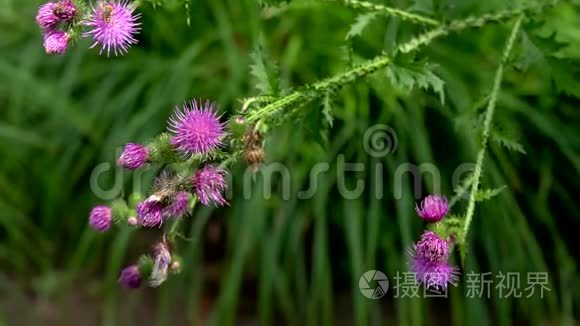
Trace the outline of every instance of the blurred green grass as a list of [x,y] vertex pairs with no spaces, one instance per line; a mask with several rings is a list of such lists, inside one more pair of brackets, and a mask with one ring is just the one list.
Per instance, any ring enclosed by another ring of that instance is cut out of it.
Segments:
[[[182,4],[143,9],[143,30],[139,43],[125,57],[101,58],[85,39],[62,56],[45,56],[40,34],[33,20],[39,1],[1,0],[0,9],[0,235],[0,298],[7,292],[7,321],[31,301],[49,300],[62,323],[71,323],[70,293],[95,303],[98,319],[107,325],[137,322],[136,314],[147,308],[158,324],[182,322],[196,323],[206,317],[217,324],[232,323],[244,315],[265,325],[277,323],[334,324],[346,319],[361,324],[395,321],[406,326],[434,323],[473,324],[577,324],[579,296],[575,233],[579,226],[577,198],[580,157],[577,60],[580,56],[577,6],[565,5],[547,14],[550,20],[540,28],[529,22],[524,29],[556,34],[558,39],[573,44],[559,52],[570,60],[569,65],[532,65],[527,71],[507,70],[495,120],[497,129],[520,141],[527,154],[508,151],[494,142],[485,165],[483,187],[508,186],[499,196],[478,205],[471,235],[470,254],[464,271],[549,272],[551,290],[544,299],[465,299],[464,283],[444,302],[416,299],[369,301],[358,293],[358,279],[365,270],[380,269],[390,278],[407,270],[405,252],[424,228],[414,214],[412,178],[406,178],[402,198],[394,198],[393,176],[401,163],[433,163],[442,171],[444,192],[452,195],[451,175],[458,164],[475,161],[479,131],[470,124],[480,114],[477,104],[487,93],[509,27],[500,25],[454,35],[432,44],[420,54],[439,66],[435,70],[445,82],[446,104],[441,106],[437,94],[416,90],[409,94],[392,86],[382,73],[339,91],[333,99],[334,128],[325,125],[319,102],[296,109],[297,114],[266,138],[268,162],[282,162],[291,169],[293,196],[285,201],[276,193],[267,201],[259,190],[248,201],[241,195],[243,166],[234,167],[234,195],[229,209],[200,210],[192,220],[188,234],[193,240],[179,248],[185,258],[184,273],[158,290],[128,294],[115,284],[120,268],[148,249],[148,236],[123,230],[100,236],[87,229],[86,218],[91,206],[100,202],[91,190],[89,181],[96,164],[114,161],[119,148],[127,141],[143,141],[163,130],[173,108],[192,98],[214,99],[229,116],[241,107],[238,99],[257,94],[249,70],[251,50],[261,41],[278,63],[283,84],[296,87],[347,69],[344,47],[351,47],[353,62],[373,56],[424,29],[394,19],[378,18],[360,36],[345,42],[345,36],[357,14],[334,5],[313,5],[265,18],[253,0],[190,1],[191,26],[187,26]],[[343,155],[346,162],[362,162],[366,168],[362,174],[347,174],[349,183],[360,177],[368,185],[378,177],[371,172],[376,163],[384,164],[385,197],[379,200],[368,191],[358,199],[346,200],[337,193],[337,155]],[[377,160],[367,155],[361,143],[366,129],[380,122],[396,130],[399,142],[396,152]],[[440,6],[449,19],[506,7],[505,1],[445,1]],[[331,171],[320,176],[314,199],[298,200],[294,194],[308,186],[310,168],[320,162],[330,162]],[[555,83],[551,77],[558,68],[569,78]],[[423,180],[423,195],[434,189],[433,180]],[[113,172],[99,182],[111,186],[115,177]],[[124,174],[127,194],[131,191],[131,175]],[[453,209],[461,213],[463,201]],[[221,230],[213,238],[209,230]]]

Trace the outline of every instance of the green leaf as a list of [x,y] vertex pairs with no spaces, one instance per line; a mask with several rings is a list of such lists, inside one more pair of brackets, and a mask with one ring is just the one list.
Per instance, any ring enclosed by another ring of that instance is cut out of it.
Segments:
[[492,140],[511,151],[513,151],[518,152],[523,154],[527,154],[523,146],[523,145],[516,141],[507,137],[496,132],[493,132],[491,136],[492,136]]
[[256,89],[263,95],[277,95],[279,92],[280,82],[278,68],[276,64],[272,62],[260,43],[259,43],[251,54],[252,64],[250,67],[250,72],[254,79]]
[[500,187],[491,189],[484,189],[478,190],[475,197],[476,201],[480,201],[479,202],[488,200],[496,196],[502,192],[503,190],[507,188],[507,186],[505,185]]
[[398,86],[405,90],[410,91],[415,88],[418,87],[425,90],[432,90],[439,95],[441,103],[445,104],[444,81],[433,72],[435,66],[430,64],[425,61],[412,61],[403,59],[395,61],[392,65],[387,66],[386,71],[386,75],[393,85]]
[[327,93],[323,101],[323,108],[322,112],[326,121],[331,128],[333,125],[334,118],[332,114],[333,109],[332,106],[332,102],[330,97],[330,93]]
[[364,30],[378,15],[379,14],[375,12],[371,12],[371,13],[362,14],[358,16],[357,17],[355,21],[351,26],[346,36],[346,40],[352,39],[352,38],[356,36],[361,35]]

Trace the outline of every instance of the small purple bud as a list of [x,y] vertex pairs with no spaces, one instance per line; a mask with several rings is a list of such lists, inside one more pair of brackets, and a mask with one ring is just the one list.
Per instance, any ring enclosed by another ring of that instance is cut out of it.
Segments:
[[100,205],[93,208],[90,213],[89,220],[89,225],[95,230],[101,232],[105,232],[111,227],[112,223],[112,212],[110,207],[102,205]]
[[139,269],[137,265],[132,265],[123,269],[121,273],[118,281],[124,286],[129,289],[136,289],[140,287],[142,282],[142,278],[140,274]]
[[419,216],[423,219],[428,222],[437,222],[441,220],[448,213],[449,207],[447,199],[443,196],[433,195],[429,195],[421,202],[420,206],[416,206],[416,211]]
[[170,217],[178,217],[183,215],[187,212],[189,204],[189,200],[190,196],[188,192],[180,191],[175,196],[172,200],[171,204],[164,209],[164,215]]
[[62,31],[54,30],[49,30],[45,32],[43,45],[47,54],[62,54],[66,52],[68,44],[70,37],[68,33]]
[[133,170],[137,169],[143,166],[147,161],[149,157],[149,150],[144,146],[139,144],[129,143],[126,144],[122,153],[117,161],[118,165],[128,169]]

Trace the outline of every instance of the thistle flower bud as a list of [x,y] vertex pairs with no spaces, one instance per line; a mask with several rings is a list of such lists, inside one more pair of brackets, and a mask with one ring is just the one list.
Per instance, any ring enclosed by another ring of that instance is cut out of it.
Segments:
[[429,195],[421,202],[420,206],[416,206],[416,211],[419,216],[423,219],[428,222],[437,222],[447,215],[449,208],[447,199],[443,196],[433,195]]
[[127,224],[131,226],[136,226],[138,223],[138,219],[134,216],[130,216],[127,220]]
[[90,227],[97,231],[104,232],[111,228],[112,222],[112,216],[111,207],[100,205],[93,208],[90,213],[89,218],[89,223]]
[[140,287],[142,282],[142,277],[140,273],[138,265],[132,265],[127,267],[122,270],[118,282],[120,283],[125,287],[129,289],[136,289]]
[[122,153],[117,161],[118,165],[128,169],[133,170],[137,169],[141,167],[146,163],[149,158],[149,150],[144,146],[139,144],[129,143],[126,144]]

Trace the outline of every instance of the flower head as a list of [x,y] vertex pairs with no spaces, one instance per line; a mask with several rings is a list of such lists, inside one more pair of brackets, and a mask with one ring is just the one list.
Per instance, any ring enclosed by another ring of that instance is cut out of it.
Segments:
[[173,135],[169,142],[174,146],[176,150],[186,155],[205,154],[214,150],[221,146],[224,133],[224,126],[220,121],[214,110],[213,104],[210,102],[200,103],[202,102],[192,101],[181,110],[177,110],[171,118],[169,124],[169,130]]
[[428,222],[438,222],[448,213],[449,207],[447,199],[443,196],[433,195],[429,195],[422,201],[420,206],[416,206],[416,211],[419,216]]
[[424,258],[425,260],[433,262],[440,262],[447,261],[449,254],[449,245],[447,241],[441,238],[435,233],[431,231],[426,231],[414,247],[415,254],[420,256]]
[[448,262],[431,262],[426,260],[418,254],[412,258],[411,264],[411,268],[415,275],[417,282],[429,288],[442,290],[446,288],[451,283],[457,281],[459,273],[457,267],[448,265]]
[[62,0],[57,3],[49,2],[44,4],[39,7],[36,18],[36,22],[41,28],[46,30],[55,28],[60,22],[68,21],[75,17],[76,13],[76,8],[74,4],[71,0]]
[[94,42],[91,47],[101,46],[100,55],[105,49],[108,57],[112,49],[115,55],[126,53],[131,45],[138,42],[133,36],[140,30],[138,21],[140,14],[134,14],[135,7],[124,0],[109,0],[111,1],[100,0],[95,7],[92,8],[92,12],[88,20],[83,23],[92,29],[82,35],[92,37]]
[[119,278],[119,282],[127,288],[130,289],[135,289],[140,287],[142,282],[142,277],[140,273],[139,269],[137,265],[132,265],[123,269],[121,273]]
[[197,171],[193,177],[193,183],[195,190],[195,192],[199,200],[203,205],[207,206],[212,202],[219,206],[222,206],[228,204],[223,194],[227,186],[225,180],[224,176],[226,172],[223,170],[209,165]]
[[122,153],[117,161],[118,165],[128,169],[133,170],[137,169],[143,166],[147,161],[149,157],[149,150],[144,146],[139,144],[129,143],[126,144]]
[[449,252],[449,243],[431,231],[426,231],[415,245],[411,251],[412,258],[411,261],[411,268],[415,275],[417,281],[422,284],[428,287],[438,289],[442,289],[446,288],[448,284],[454,282],[457,278],[458,273],[457,268],[448,264]]
[[163,206],[161,200],[158,196],[153,195],[138,204],[136,208],[138,218],[141,225],[145,227],[151,227],[160,226],[163,222]]
[[68,33],[62,31],[54,30],[50,30],[45,32],[44,37],[44,41],[43,45],[47,54],[61,54],[65,52],[67,48],[70,37]]
[[56,14],[55,16],[54,10],[58,4],[52,2],[48,2],[40,6],[37,13],[36,17],[36,21],[39,26],[43,29],[50,29],[55,27],[58,23],[60,19]]
[[189,203],[189,197],[190,197],[189,193],[184,191],[180,191],[175,195],[170,204],[165,208],[164,213],[165,216],[171,216],[176,217],[184,215],[187,212]]
[[90,213],[89,218],[89,225],[95,230],[100,232],[104,232],[108,230],[111,226],[112,222],[112,211],[110,207],[102,205],[100,205],[93,208]]

